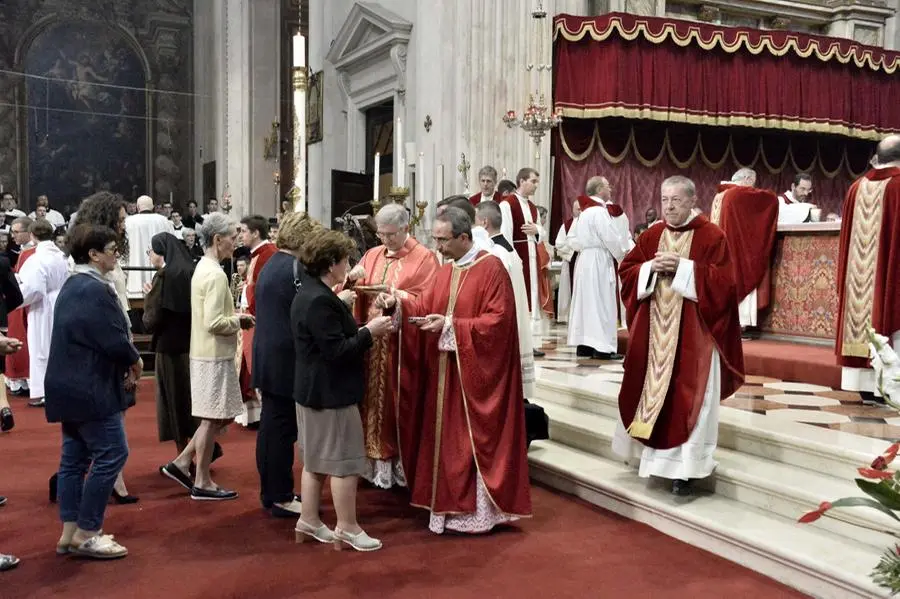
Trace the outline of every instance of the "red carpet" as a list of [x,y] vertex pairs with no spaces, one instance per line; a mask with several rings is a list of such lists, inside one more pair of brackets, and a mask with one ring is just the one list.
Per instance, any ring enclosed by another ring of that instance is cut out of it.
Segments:
[[[59,532],[57,507],[47,503],[46,481],[58,462],[59,431],[44,421],[42,412],[14,399],[17,429],[0,437],[4,465],[0,493],[9,496],[9,505],[0,509],[0,550],[18,555],[23,560],[17,570],[0,574],[0,596],[7,598],[65,597],[180,598],[193,597],[316,598],[341,599],[354,597],[403,598],[609,598],[800,597],[798,593],[725,560],[669,538],[649,528],[537,486],[534,490],[535,517],[501,532],[480,537],[437,536],[427,532],[425,513],[405,506],[403,494],[365,489],[360,496],[360,519],[367,531],[383,540],[386,548],[376,553],[334,552],[329,545],[293,543],[293,520],[273,520],[258,507],[253,432],[232,429],[223,440],[225,455],[214,472],[216,480],[243,493],[237,501],[216,504],[190,501],[185,492],[157,473],[157,467],[172,457],[173,445],[157,443],[152,380],[144,380],[137,407],[127,413],[131,455],[125,471],[130,491],[142,498],[137,506],[110,505],[105,527],[132,552],[122,561],[100,563],[55,556],[54,549]],[[333,509],[326,503],[323,516],[333,526]]]
[[[801,382],[825,386],[840,390],[841,378],[841,368],[836,363],[833,347],[825,347],[796,343],[762,340],[743,341],[745,370],[746,374],[773,378],[784,381]],[[618,351],[624,355],[628,342],[628,331],[618,331]]]

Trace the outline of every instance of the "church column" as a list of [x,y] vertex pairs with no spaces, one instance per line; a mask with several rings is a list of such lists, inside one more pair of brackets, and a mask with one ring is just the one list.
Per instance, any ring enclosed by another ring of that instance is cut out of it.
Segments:
[[[326,172],[324,150],[325,144],[320,142],[308,146],[307,151],[308,172],[307,187],[307,212],[314,218],[320,219],[324,217],[323,212],[323,203],[326,185],[330,185],[330,177],[326,177]],[[308,63],[310,75],[322,70],[324,65],[324,45],[319,38],[327,30],[325,24],[326,2],[310,2],[309,7],[309,27],[310,37],[308,45],[309,50]],[[323,120],[326,106],[322,106]],[[328,131],[324,129],[323,133],[327,135]]]
[[[224,0],[212,5],[208,15],[211,21],[207,39],[203,37],[195,44],[198,93],[196,104],[198,125],[198,144],[197,163],[216,160],[216,188],[213,195],[221,201],[226,192],[230,197],[233,216],[237,218],[255,212],[271,217],[278,208],[273,177],[278,165],[277,159],[266,159],[266,138],[272,134],[272,122],[278,120],[279,102],[280,2],[275,0]],[[198,148],[203,147],[202,160]],[[197,196],[197,201],[209,199]]]

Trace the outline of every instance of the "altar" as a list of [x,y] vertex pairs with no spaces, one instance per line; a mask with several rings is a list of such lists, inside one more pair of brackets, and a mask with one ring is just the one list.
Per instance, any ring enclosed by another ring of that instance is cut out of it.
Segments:
[[767,338],[813,342],[819,344],[833,344],[838,317],[837,268],[841,222],[824,222],[793,225],[779,225],[776,240],[771,273],[771,303],[760,315],[760,327]]

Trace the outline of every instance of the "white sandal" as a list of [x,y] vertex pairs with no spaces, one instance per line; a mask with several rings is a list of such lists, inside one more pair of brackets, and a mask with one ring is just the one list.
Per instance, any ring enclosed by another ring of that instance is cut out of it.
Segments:
[[350,545],[353,549],[363,552],[375,551],[381,549],[383,544],[380,540],[370,537],[365,531],[355,534],[348,533],[336,528],[334,532],[334,550],[341,551],[343,543]]
[[117,559],[125,557],[128,553],[127,549],[115,541],[113,535],[101,535],[99,534],[85,541],[79,545],[71,547],[71,554],[79,556],[94,559]]

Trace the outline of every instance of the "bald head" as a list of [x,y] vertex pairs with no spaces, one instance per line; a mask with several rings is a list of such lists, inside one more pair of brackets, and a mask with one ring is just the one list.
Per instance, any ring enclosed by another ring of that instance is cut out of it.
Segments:
[[738,185],[751,187],[755,186],[757,177],[756,173],[753,169],[747,168],[741,168],[733,174],[731,181]]
[[589,179],[586,185],[585,190],[586,195],[599,197],[606,201],[608,201],[611,197],[611,189],[608,181],[605,177],[599,176],[594,176]]
[[900,162],[900,135],[896,134],[892,134],[884,138],[878,145],[876,149],[876,155],[877,163],[882,166],[895,165]]
[[138,212],[142,212],[153,211],[154,207],[154,203],[151,197],[146,195],[142,195],[137,199],[136,206]]

